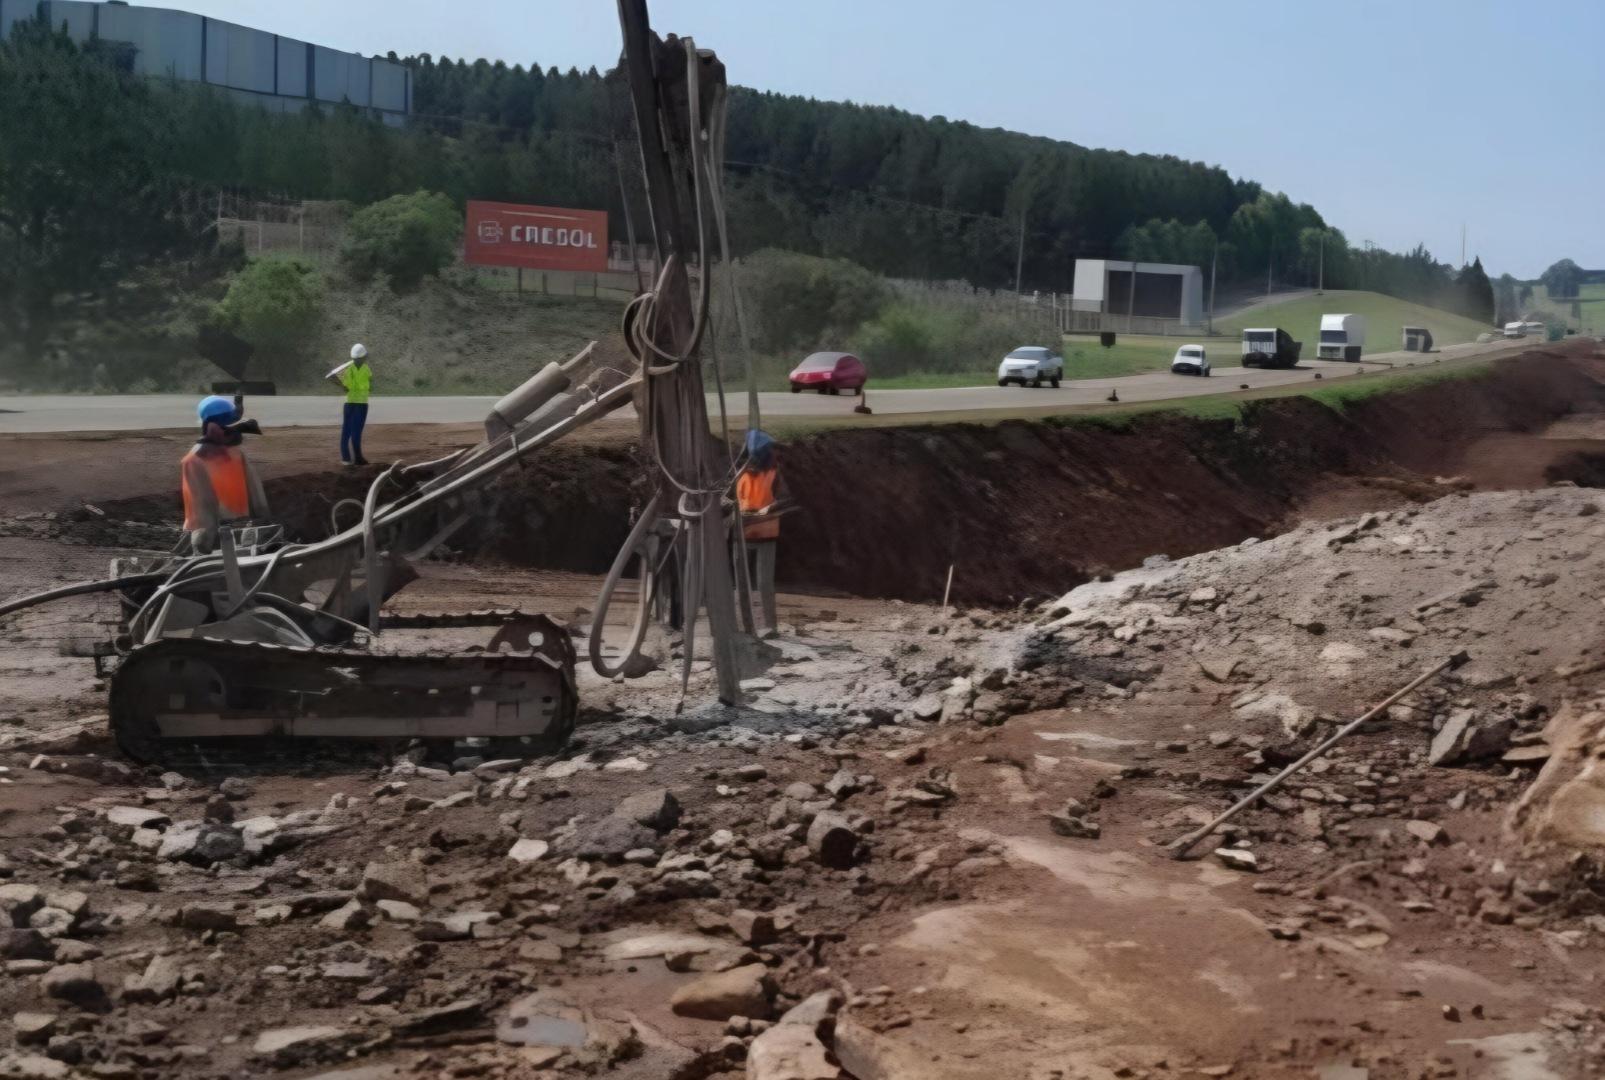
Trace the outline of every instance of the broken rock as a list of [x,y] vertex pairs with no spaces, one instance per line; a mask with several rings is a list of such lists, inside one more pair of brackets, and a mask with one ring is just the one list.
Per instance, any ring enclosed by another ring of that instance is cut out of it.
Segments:
[[764,964],[747,964],[730,970],[704,976],[680,988],[671,998],[671,1009],[677,1015],[723,1022],[733,1016],[766,1019],[771,1015],[771,1001],[776,988]]
[[1428,845],[1447,844],[1449,839],[1444,829],[1436,823],[1422,820],[1411,820],[1405,824],[1405,829],[1415,838]]
[[106,990],[96,977],[92,964],[86,963],[59,964],[44,973],[42,980],[42,988],[47,996],[65,1000],[81,1008],[98,1011],[106,1005]]
[[808,829],[807,842],[816,859],[823,865],[835,869],[849,869],[855,864],[857,857],[858,837],[845,815],[828,811],[817,814]]
[[516,863],[528,863],[537,861],[544,857],[549,849],[547,842],[542,840],[527,838],[520,838],[509,851],[507,857]]
[[421,866],[406,862],[383,863],[371,862],[366,867],[359,888],[358,894],[360,898],[372,901],[385,900],[397,900],[421,906],[427,903],[428,887],[425,874]]
[[123,999],[131,1003],[157,1003],[177,996],[182,976],[181,966],[175,957],[163,955],[152,958],[141,975],[127,977],[124,984]]
[[1515,722],[1509,717],[1485,719],[1474,709],[1455,709],[1432,739],[1427,760],[1434,766],[1447,766],[1484,760],[1499,756],[1507,750]]
[[283,1068],[319,1060],[336,1058],[352,1040],[352,1036],[342,1028],[319,1025],[302,1025],[264,1031],[256,1039],[252,1049],[253,1055]]
[[1055,814],[1048,817],[1049,826],[1056,834],[1070,838],[1087,839],[1098,839],[1101,835],[1101,826],[1095,821],[1082,817],[1065,814]]
[[1234,710],[1238,719],[1246,721],[1273,721],[1279,724],[1288,736],[1298,736],[1304,734],[1314,725],[1315,710],[1300,704],[1284,693],[1268,693],[1239,700]]
[[614,816],[646,827],[660,833],[669,831],[678,824],[681,814],[681,805],[672,793],[666,789],[653,789],[635,794],[624,799],[614,810]]
[[812,1028],[799,1024],[780,1024],[759,1034],[748,1048],[746,1075],[749,1080],[836,1080],[841,1074],[839,1068],[830,1062],[824,1046]]
[[1252,873],[1257,873],[1260,869],[1257,859],[1253,852],[1238,848],[1216,848],[1214,854],[1221,863],[1231,869]]

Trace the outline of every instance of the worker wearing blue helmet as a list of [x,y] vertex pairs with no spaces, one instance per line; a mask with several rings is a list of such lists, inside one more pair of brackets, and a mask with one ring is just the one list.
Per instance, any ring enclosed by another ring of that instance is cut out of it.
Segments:
[[261,482],[243,449],[240,411],[233,400],[213,394],[203,399],[196,408],[202,436],[181,462],[181,481],[185,515],[184,524],[196,553],[207,553],[215,546],[218,527],[228,521],[248,518],[265,519],[270,511]]

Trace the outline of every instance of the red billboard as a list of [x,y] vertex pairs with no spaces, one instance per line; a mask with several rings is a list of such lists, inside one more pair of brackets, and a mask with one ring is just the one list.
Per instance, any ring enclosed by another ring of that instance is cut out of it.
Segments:
[[607,270],[607,212],[478,201],[467,203],[464,258],[468,264],[592,272]]

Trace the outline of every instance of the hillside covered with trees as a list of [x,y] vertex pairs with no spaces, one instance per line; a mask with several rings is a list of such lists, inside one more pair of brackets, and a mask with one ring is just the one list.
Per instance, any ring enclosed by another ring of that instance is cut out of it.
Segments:
[[[618,75],[414,56],[416,115],[406,128],[389,128],[350,106],[272,114],[198,87],[139,79],[114,48],[78,47],[46,26],[20,23],[0,48],[0,329],[36,357],[67,312],[133,305],[152,267],[177,265],[203,277],[216,246],[207,232],[206,199],[218,191],[267,199],[334,200],[360,208],[402,193],[438,192],[454,207],[476,198],[604,208],[611,214],[613,237],[624,237],[626,201],[639,221],[644,211],[625,87]],[[883,107],[836,103],[734,88],[729,113],[727,199],[737,255],[771,248],[851,262],[886,276],[1013,287],[1023,231],[1024,288],[1068,291],[1076,258],[1108,256],[1208,264],[1217,257],[1221,282],[1314,283],[1323,259],[1328,287],[1374,289],[1492,321],[1495,295],[1479,262],[1457,273],[1421,248],[1406,254],[1356,250],[1312,208],[1202,162],[1097,149]]]

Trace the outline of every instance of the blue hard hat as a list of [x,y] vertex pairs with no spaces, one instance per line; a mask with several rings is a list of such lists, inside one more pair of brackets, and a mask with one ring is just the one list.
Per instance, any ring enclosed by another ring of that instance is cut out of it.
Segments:
[[225,425],[233,422],[237,417],[234,402],[229,398],[218,395],[211,395],[202,399],[197,408],[198,418],[203,424],[214,421]]
[[746,434],[745,445],[749,458],[760,465],[766,465],[771,457],[773,452],[774,442],[773,438],[760,429],[749,429]]

